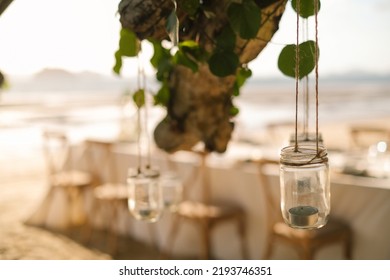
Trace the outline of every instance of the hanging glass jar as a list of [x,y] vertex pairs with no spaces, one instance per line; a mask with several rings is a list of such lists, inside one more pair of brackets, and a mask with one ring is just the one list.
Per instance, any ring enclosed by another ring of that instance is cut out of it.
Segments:
[[329,170],[327,152],[325,148],[321,146],[317,150],[314,145],[301,145],[297,150],[295,146],[289,146],[282,149],[280,163],[281,208],[284,221],[290,226],[294,228],[309,229],[319,228],[326,225],[330,211],[330,189]]
[[154,169],[147,169],[141,171],[141,172],[135,169],[129,169],[129,172],[127,182],[129,191],[128,208],[132,215],[138,220],[149,222],[156,222],[160,217],[163,211],[164,207],[162,192],[159,179],[160,175],[159,171]]
[[176,173],[172,172],[168,172],[161,176],[161,186],[163,195],[164,205],[164,206],[172,212],[176,212],[178,206],[182,200],[183,192],[183,188],[182,183],[180,179]]
[[[312,132],[308,133],[302,132],[297,135],[297,140],[300,145],[316,145],[317,143],[317,136],[315,132]],[[289,143],[291,146],[295,144],[295,133],[294,133],[290,135]],[[322,134],[320,133],[319,132],[318,139],[319,145],[324,145],[323,140]]]

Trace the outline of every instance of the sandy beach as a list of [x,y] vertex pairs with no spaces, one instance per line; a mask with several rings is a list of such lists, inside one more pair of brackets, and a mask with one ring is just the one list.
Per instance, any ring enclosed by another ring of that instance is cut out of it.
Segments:
[[0,156],[1,171],[0,176],[0,260],[17,260],[21,259],[28,260],[84,260],[135,259],[158,259],[158,252],[154,248],[124,237],[119,239],[120,248],[115,256],[110,255],[104,243],[105,232],[98,232],[90,244],[84,244],[80,237],[80,229],[75,228],[68,232],[53,231],[49,229],[28,225],[26,222],[42,201],[48,189],[44,166],[43,157],[38,151],[28,153],[18,154],[16,150],[8,150],[8,156],[3,152]]
[[[46,166],[42,149],[41,134],[42,128],[48,125],[59,125],[52,119],[47,117],[37,123],[32,118],[29,123],[20,118],[2,120],[0,131],[0,143],[1,147],[0,162],[0,260],[17,260],[21,259],[30,260],[64,260],[68,259],[81,260],[86,259],[90,260],[129,259],[155,259],[159,257],[156,249],[126,237],[119,239],[119,251],[114,255],[110,255],[105,245],[105,232],[98,232],[88,245],[80,237],[81,228],[75,228],[66,232],[54,231],[47,228],[30,225],[26,222],[42,202],[47,193],[49,188],[46,175]],[[36,112],[40,114],[55,117],[51,108],[44,110],[39,106],[26,106],[26,110],[20,109],[9,110],[4,114]],[[63,108],[63,113],[70,108]],[[56,115],[62,113],[56,110]],[[79,129],[76,124],[75,129]]]

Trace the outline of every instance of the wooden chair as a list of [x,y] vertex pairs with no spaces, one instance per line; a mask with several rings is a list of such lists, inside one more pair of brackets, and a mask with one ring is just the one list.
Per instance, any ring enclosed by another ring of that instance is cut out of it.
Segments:
[[289,139],[295,128],[295,123],[291,121],[279,121],[281,122],[269,123],[265,126],[266,144],[279,146],[283,145],[288,143],[283,143],[283,139]]
[[351,149],[367,150],[371,145],[376,144],[381,141],[388,143],[390,143],[390,130],[384,127],[375,127],[363,125],[354,125],[350,127]]
[[63,224],[66,224],[65,229],[69,228],[70,226],[81,225],[86,222],[86,214],[82,199],[83,199],[82,195],[86,187],[91,186],[92,180],[92,176],[87,172],[75,169],[73,164],[75,159],[73,153],[71,152],[69,140],[65,133],[61,131],[51,131],[48,130],[43,132],[43,148],[46,159],[48,171],[48,179],[50,187],[54,190],[54,188],[62,188],[66,194],[69,207],[67,211],[68,221]]
[[262,189],[265,198],[267,211],[266,216],[268,217],[267,226],[267,247],[264,255],[264,259],[270,259],[272,255],[274,246],[278,242],[282,242],[291,246],[296,250],[301,259],[314,259],[316,252],[327,245],[331,245],[335,243],[340,243],[344,248],[344,255],[345,259],[352,259],[352,230],[348,224],[331,216],[329,221],[323,228],[311,230],[295,229],[288,226],[282,219],[281,211],[273,196],[270,183],[266,168],[273,168],[279,170],[279,161],[271,159],[261,159],[257,161],[259,172],[259,176]]
[[189,187],[194,187],[186,184],[184,186],[184,200],[177,208],[172,226],[168,238],[167,246],[168,250],[166,253],[170,256],[173,249],[174,243],[180,226],[183,221],[187,221],[192,223],[199,228],[201,241],[201,252],[199,256],[200,259],[211,259],[211,237],[212,229],[219,224],[230,221],[235,222],[237,226],[237,230],[241,241],[241,253],[243,258],[247,259],[246,238],[246,233],[245,212],[239,207],[235,205],[224,204],[215,204],[210,202],[210,179],[206,161],[208,153],[206,152],[194,152],[200,159],[200,166],[195,169],[193,174],[194,176],[190,176],[189,182],[194,182],[197,177],[201,177],[201,193],[202,201],[194,201],[186,199]]
[[[113,254],[117,252],[118,227],[121,210],[127,208],[128,192],[125,183],[118,182],[117,173],[117,169],[115,159],[113,156],[113,152],[114,142],[106,141],[95,139],[88,139],[85,141],[86,147],[86,157],[88,161],[88,166],[89,172],[93,175],[94,185],[93,196],[91,210],[91,219],[96,221],[96,217],[92,216],[100,215],[104,222],[103,226],[107,227],[108,239],[108,250]],[[88,229],[89,232],[87,237],[88,241],[91,237],[93,229],[93,225],[89,225]],[[102,211],[105,207],[106,211]]]

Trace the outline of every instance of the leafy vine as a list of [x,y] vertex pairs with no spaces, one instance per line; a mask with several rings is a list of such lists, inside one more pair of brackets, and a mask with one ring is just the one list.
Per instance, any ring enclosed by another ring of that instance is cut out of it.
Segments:
[[[212,47],[207,49],[194,40],[179,40],[179,33],[183,33],[183,39],[187,30],[187,26],[196,23],[200,23],[197,31],[202,33],[202,25],[207,19],[211,19],[216,16],[208,7],[207,0],[173,0],[174,8],[167,19],[166,30],[169,36],[170,46],[157,39],[148,39],[153,46],[153,55],[150,61],[152,65],[156,70],[156,79],[161,83],[161,87],[154,96],[155,105],[167,106],[170,98],[170,93],[168,82],[171,72],[175,66],[180,65],[187,67],[197,73],[200,64],[207,64],[211,73],[218,77],[226,77],[235,74],[235,82],[232,96],[239,96],[240,89],[251,76],[252,72],[246,63],[241,63],[235,49],[237,39],[251,40],[256,37],[262,21],[261,10],[264,1],[246,0],[229,0],[226,9],[228,22],[215,38],[208,37]],[[122,61],[124,57],[134,57],[138,55],[141,44],[134,32],[128,29],[122,28],[120,34],[119,47],[115,54],[115,64],[112,70],[119,75],[122,67]],[[314,69],[315,63],[314,54],[315,42],[310,40],[299,44],[299,78],[306,76]],[[295,56],[297,45],[289,44],[282,49],[278,59],[278,66],[281,72],[290,77],[295,77]],[[297,12],[297,1],[300,3],[299,15],[303,18],[307,18],[315,14],[315,1],[319,0],[292,0],[291,5]],[[184,13],[190,17],[179,27],[179,15]],[[233,107],[231,111],[232,117],[238,113],[238,108]]]

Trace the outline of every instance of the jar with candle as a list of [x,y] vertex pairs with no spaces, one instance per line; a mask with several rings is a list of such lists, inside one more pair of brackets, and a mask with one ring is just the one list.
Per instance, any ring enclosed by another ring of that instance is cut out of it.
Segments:
[[176,212],[179,205],[182,200],[183,192],[183,187],[182,182],[178,175],[174,172],[167,172],[161,176],[161,186],[163,195],[164,205],[168,210],[172,212]]
[[156,222],[160,217],[164,209],[164,205],[159,178],[160,174],[158,170],[148,168],[141,171],[134,169],[129,169],[127,183],[129,191],[128,208],[132,215],[138,220],[149,222]]
[[289,146],[282,149],[280,163],[281,163],[280,172],[281,204],[281,209],[283,218],[286,223],[293,228],[310,229],[319,228],[326,225],[330,211],[330,189],[329,170],[327,152],[323,146],[319,146],[318,151],[314,145],[302,145],[297,148],[294,146]]

